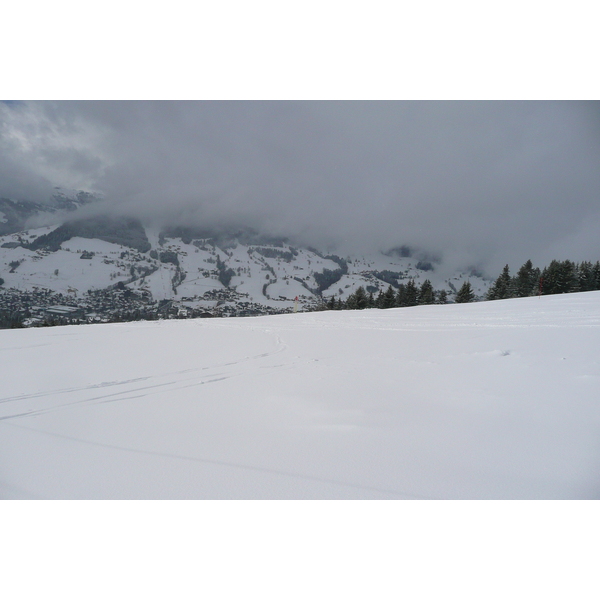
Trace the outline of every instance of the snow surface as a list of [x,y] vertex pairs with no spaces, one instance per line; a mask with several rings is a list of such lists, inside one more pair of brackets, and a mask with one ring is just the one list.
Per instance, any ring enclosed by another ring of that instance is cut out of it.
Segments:
[[400,309],[307,313],[249,318],[183,320],[0,331],[3,375],[0,402],[0,496],[4,498],[415,498],[419,499],[600,498],[600,291],[460,305],[428,306]]

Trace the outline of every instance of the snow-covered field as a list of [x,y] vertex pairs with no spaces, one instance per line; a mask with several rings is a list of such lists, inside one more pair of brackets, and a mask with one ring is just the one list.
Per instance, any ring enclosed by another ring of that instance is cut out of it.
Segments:
[[461,499],[600,498],[600,292],[459,305],[429,306],[400,309],[310,313],[251,318],[186,320],[0,331],[2,382],[0,401],[0,496],[4,498],[374,498]]

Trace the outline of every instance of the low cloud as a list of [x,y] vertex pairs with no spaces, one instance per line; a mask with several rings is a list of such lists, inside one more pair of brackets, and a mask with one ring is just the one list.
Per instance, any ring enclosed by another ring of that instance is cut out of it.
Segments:
[[597,226],[600,221],[600,104],[593,102],[37,102],[0,105],[0,196],[46,200],[54,186],[91,190],[103,194],[110,210],[165,224],[245,226],[323,246],[365,250],[408,244],[443,254],[445,262],[488,268],[493,274],[507,262],[517,266],[530,257],[539,264],[554,258],[598,260]]

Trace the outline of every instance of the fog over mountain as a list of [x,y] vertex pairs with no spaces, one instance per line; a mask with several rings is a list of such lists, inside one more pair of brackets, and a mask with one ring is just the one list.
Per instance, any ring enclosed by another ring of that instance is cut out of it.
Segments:
[[149,223],[252,228],[326,248],[373,250],[407,244],[443,255],[445,265],[478,265],[494,275],[507,262],[516,267],[529,258],[541,265],[553,259],[595,260],[599,259],[600,200],[600,102],[291,102],[189,101],[91,102],[1,102],[0,106],[0,197],[47,201],[56,187],[92,191],[105,197],[101,210],[136,216]]

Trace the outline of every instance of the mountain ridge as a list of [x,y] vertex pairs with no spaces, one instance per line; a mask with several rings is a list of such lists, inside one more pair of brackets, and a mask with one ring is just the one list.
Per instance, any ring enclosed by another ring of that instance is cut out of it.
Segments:
[[[249,304],[259,311],[288,311],[294,308],[313,309],[333,297],[344,301],[360,287],[375,295],[413,280],[418,286],[429,279],[434,288],[445,290],[451,300],[463,281],[470,280],[477,296],[483,297],[491,282],[482,275],[459,270],[448,277],[441,258],[404,245],[381,252],[342,255],[295,243],[284,237],[267,235],[249,228],[232,229],[191,226],[149,226],[132,217],[81,213],[80,208],[92,202],[91,196],[77,196],[72,203],[60,198],[37,213],[52,211],[57,218],[56,224],[19,230],[15,220],[11,221],[14,231],[0,235],[0,277],[4,282],[3,288],[22,291],[48,290],[53,293],[71,296],[74,302],[90,292],[119,288],[153,303],[168,301],[190,309],[212,311],[216,306]],[[36,216],[37,205],[29,203],[29,220]]]

